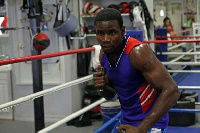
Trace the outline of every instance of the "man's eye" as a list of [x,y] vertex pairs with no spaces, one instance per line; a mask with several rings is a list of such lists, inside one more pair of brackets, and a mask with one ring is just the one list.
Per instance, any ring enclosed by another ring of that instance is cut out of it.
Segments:
[[103,35],[105,33],[102,31],[97,31],[96,34],[99,35]]
[[108,30],[108,35],[114,35],[118,33],[114,30],[110,30],[109,32]]

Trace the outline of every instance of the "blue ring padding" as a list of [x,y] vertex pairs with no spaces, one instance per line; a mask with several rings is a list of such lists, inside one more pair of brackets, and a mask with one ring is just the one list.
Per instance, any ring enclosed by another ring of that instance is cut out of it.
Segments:
[[[100,133],[111,124],[117,119],[121,116],[121,112],[119,113],[114,117],[107,122],[98,129],[94,132],[96,133]],[[200,113],[200,109],[177,109],[174,108],[170,109],[170,112],[174,112],[185,113]]]
[[117,119],[121,116],[121,112],[118,113],[118,114],[108,121],[98,129],[94,132],[97,133],[101,133],[102,131],[103,130],[109,126],[111,124]]
[[178,109],[172,108],[174,109],[170,109],[170,112],[174,112],[187,113],[200,113],[200,109]]
[[[175,81],[177,84],[181,82],[188,74],[186,73],[174,73],[172,76],[172,77]],[[182,67],[181,70],[184,70],[188,67],[186,65]]]

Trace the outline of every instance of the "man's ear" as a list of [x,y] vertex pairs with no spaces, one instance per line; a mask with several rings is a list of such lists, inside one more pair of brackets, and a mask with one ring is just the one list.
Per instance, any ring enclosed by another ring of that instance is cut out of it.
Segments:
[[125,31],[126,29],[124,25],[121,29],[122,32],[122,36],[125,36]]

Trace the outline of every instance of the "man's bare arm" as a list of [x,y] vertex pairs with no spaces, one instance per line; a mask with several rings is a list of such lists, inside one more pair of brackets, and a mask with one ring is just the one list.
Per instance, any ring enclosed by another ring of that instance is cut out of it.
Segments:
[[146,44],[142,44],[138,46],[137,46],[131,51],[130,56],[131,65],[136,69],[142,72],[142,73],[144,77],[147,81],[153,87],[161,93],[154,106],[149,116],[146,117],[138,127],[145,130],[146,131],[154,125],[162,116],[168,112],[171,107],[177,100],[180,94],[178,88],[176,84],[166,69],[162,64],[156,57],[150,47]]

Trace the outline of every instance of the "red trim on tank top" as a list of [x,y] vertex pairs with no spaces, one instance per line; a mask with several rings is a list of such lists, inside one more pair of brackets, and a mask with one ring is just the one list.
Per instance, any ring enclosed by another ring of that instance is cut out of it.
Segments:
[[[154,88],[154,91],[152,93],[150,98],[148,99],[147,100],[144,104],[141,105],[142,111],[144,113],[147,111],[152,104],[157,94],[157,92]],[[142,102],[141,101],[141,103],[142,103]]]
[[139,96],[141,106],[143,114],[144,113],[149,109],[149,108],[153,102],[157,94],[157,90],[156,90],[146,82],[143,83],[143,84],[137,92],[137,93]]
[[129,37],[127,41],[127,43],[126,47],[124,51],[124,53],[129,54],[133,48],[134,47],[140,44],[141,44],[143,43],[139,41],[134,38]]
[[139,95],[144,91],[148,84],[146,81],[144,84],[143,82],[143,84],[139,90],[137,92],[138,96]]

